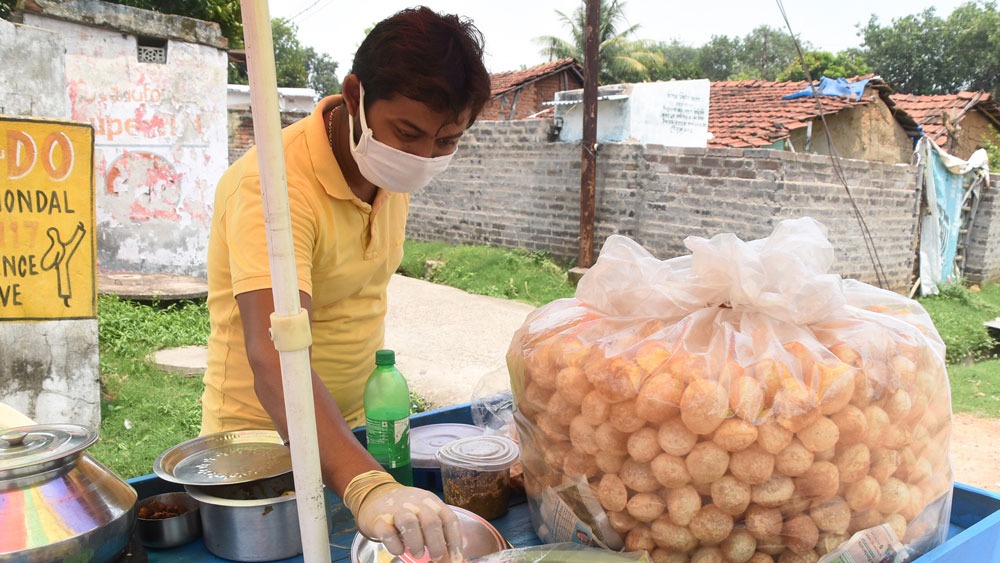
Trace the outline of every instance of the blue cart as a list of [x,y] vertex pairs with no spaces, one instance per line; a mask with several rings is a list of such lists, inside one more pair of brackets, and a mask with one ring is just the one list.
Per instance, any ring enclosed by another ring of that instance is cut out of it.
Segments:
[[[947,542],[918,559],[916,563],[1000,563],[1000,495],[956,482]],[[514,548],[541,544],[531,524],[526,498],[522,495],[512,497],[509,513],[490,522]],[[356,532],[351,514],[342,504],[330,507],[328,518],[331,529],[330,541],[332,561],[350,561],[350,547]],[[200,539],[184,546],[164,550],[146,549],[149,562],[227,562],[209,553]],[[472,423],[470,404],[465,404],[415,415],[410,420],[413,426],[442,423]],[[182,486],[162,480],[154,475],[146,475],[128,481],[136,490],[140,499],[160,493],[183,490]],[[440,478],[435,470],[414,469],[414,485],[440,492]],[[302,561],[301,556],[282,561]],[[363,440],[363,433],[355,433]]]

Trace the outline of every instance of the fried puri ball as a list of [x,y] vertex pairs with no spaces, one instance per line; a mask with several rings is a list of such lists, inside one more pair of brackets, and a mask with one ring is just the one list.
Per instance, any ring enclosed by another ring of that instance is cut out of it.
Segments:
[[703,440],[695,445],[685,459],[686,466],[695,484],[709,484],[724,476],[729,466],[730,454],[713,442]]
[[745,563],[776,563],[771,555],[759,551],[753,554],[753,556]]
[[639,525],[639,522],[625,511],[607,511],[607,515],[609,523],[614,530],[620,534],[624,535],[630,530]]
[[813,550],[817,543],[819,538],[819,529],[810,517],[804,514],[800,514],[788,518],[783,524],[781,536],[790,550],[799,554],[803,554]]
[[790,550],[780,553],[776,563],[817,563],[819,559],[818,555],[815,551],[811,550],[801,553],[799,553]]
[[775,457],[767,452],[757,444],[753,444],[748,448],[732,453],[729,462],[729,470],[736,478],[751,485],[761,484],[771,478],[775,464]]
[[667,508],[669,517],[672,522],[679,526],[687,526],[693,517],[702,507],[701,495],[690,484],[672,489],[666,495]]
[[728,563],[720,548],[713,546],[704,546],[697,549],[692,555],[690,559],[690,563]]
[[756,539],[779,536],[783,525],[783,516],[778,508],[771,508],[751,503],[744,515],[744,520],[746,528]]
[[642,463],[650,462],[658,455],[662,452],[657,439],[658,430],[648,427],[643,427],[629,436],[627,442],[627,450],[630,457],[635,460]]
[[724,420],[729,406],[727,391],[715,381],[704,379],[697,379],[690,382],[682,395],[680,408],[682,420],[687,428],[697,434],[708,434],[715,430]]
[[851,444],[863,441],[867,436],[868,423],[863,411],[855,405],[847,405],[840,411],[830,416],[830,419],[836,424],[839,434],[839,444]]
[[827,450],[834,447],[837,443],[839,438],[839,430],[836,424],[829,418],[825,416],[820,416],[816,421],[797,432],[796,436],[807,449],[815,453]]
[[606,368],[600,367],[590,369],[586,368],[588,379],[607,401],[615,403],[634,398],[637,394],[637,390],[643,375],[641,368],[634,361],[619,357],[609,360]]
[[575,405],[580,405],[585,397],[592,391],[592,387],[588,380],[586,375],[582,368],[575,366],[571,366],[561,369],[556,376],[556,387],[559,394],[568,402]]
[[669,454],[677,456],[683,456],[687,455],[698,441],[698,435],[688,429],[680,418],[673,418],[661,424],[659,428],[657,437],[659,445],[663,451]]
[[611,404],[603,398],[599,391],[593,390],[588,393],[583,399],[581,405],[581,413],[592,426],[598,426],[608,420]]
[[570,449],[563,459],[562,468],[565,475],[572,477],[583,477],[588,478],[596,476],[598,472],[596,461],[593,456],[575,449]]
[[867,423],[867,430],[865,442],[869,447],[873,449],[881,446],[891,422],[885,411],[878,406],[870,404],[863,409]]
[[624,455],[628,453],[627,447],[628,435],[614,428],[610,422],[605,422],[596,428],[595,433],[595,440],[598,447],[602,451]]
[[646,421],[635,413],[635,400],[627,400],[612,405],[610,411],[608,419],[614,428],[625,433],[631,433],[637,431],[645,425]]
[[763,483],[755,485],[751,488],[751,500],[754,504],[764,507],[772,508],[781,506],[792,498],[795,492],[795,485],[792,478],[784,475],[777,474],[773,474],[769,480]]
[[905,519],[899,514],[892,514],[885,518],[886,523],[890,526],[898,538],[904,538],[906,533],[907,524]]
[[845,499],[852,511],[857,512],[861,512],[877,506],[881,499],[881,485],[875,478],[869,475],[862,478],[857,481],[850,484],[846,487]]
[[871,468],[869,474],[877,480],[880,484],[885,483],[887,479],[897,471],[901,463],[901,456],[899,451],[890,449],[880,448],[871,450]]
[[744,563],[750,560],[756,550],[757,540],[747,529],[735,529],[722,543],[720,547],[726,561],[733,563]]
[[658,547],[673,552],[686,553],[694,549],[698,544],[698,540],[685,525],[679,525],[666,516],[661,516],[651,523],[652,538]]
[[622,480],[616,474],[604,474],[597,486],[596,491],[599,501],[606,510],[613,511],[620,511],[625,510],[628,499],[628,492]]
[[796,432],[813,423],[821,415],[816,403],[816,398],[813,391],[803,386],[801,382],[793,378],[788,378],[782,381],[782,386],[775,395],[772,407],[772,411],[778,423],[792,432]]
[[619,473],[620,477],[626,486],[637,492],[643,493],[647,493],[655,491],[661,488],[661,485],[654,476],[650,464],[639,463],[631,459],[626,459]]
[[649,527],[643,524],[638,524],[627,532],[625,539],[625,551],[638,551],[643,550],[648,552],[653,550],[656,546],[652,538],[651,531]]
[[765,401],[764,388],[758,380],[749,376],[741,376],[733,379],[730,386],[729,401],[729,406],[736,416],[743,420],[754,424],[758,423],[765,407]]
[[871,466],[871,457],[869,448],[863,443],[854,443],[854,444],[838,447],[836,456],[833,460],[838,469],[841,482],[846,483],[853,483],[867,476]]
[[840,497],[836,497],[823,501],[814,502],[810,507],[809,515],[820,531],[837,534],[845,534],[850,524],[851,514],[851,509],[845,500]]
[[733,518],[714,505],[705,505],[693,517],[688,527],[692,534],[701,541],[703,545],[718,545],[729,536],[733,528]]
[[907,391],[900,389],[888,397],[884,405],[883,409],[892,421],[901,421],[908,416],[913,405],[910,395]]
[[884,514],[892,514],[898,512],[908,505],[910,498],[910,491],[907,484],[893,477],[889,477],[881,486],[881,497],[877,507],[879,511]]
[[576,416],[580,414],[580,409],[579,405],[575,405],[564,398],[562,394],[557,392],[551,396],[544,412],[561,426],[568,426]]
[[541,412],[535,418],[535,424],[539,431],[551,442],[568,442],[569,438],[568,425],[562,425],[552,416],[546,412]]
[[853,396],[854,390],[854,369],[843,363],[830,364],[818,363],[814,365],[814,376],[818,381],[820,391],[818,404],[821,414],[828,416],[841,410],[849,403]]
[[657,547],[648,555],[653,563],[689,563],[688,556],[684,553],[673,553],[665,549]]
[[768,420],[757,427],[758,433],[757,443],[767,452],[771,454],[777,454],[786,448],[791,442],[794,436],[792,432],[772,420]]
[[730,475],[724,475],[723,477],[713,482],[710,489],[712,501],[720,510],[732,516],[737,516],[741,514],[746,510],[750,503],[751,497],[751,486],[748,484]]
[[691,475],[686,464],[685,459],[679,456],[675,456],[665,453],[659,453],[650,463],[650,467],[653,475],[658,482],[663,486],[671,489],[684,486],[691,482]]
[[611,452],[599,451],[595,456],[595,462],[599,470],[603,473],[618,473],[623,466],[626,459],[628,459],[628,456]]
[[756,441],[758,437],[758,429],[752,424],[743,419],[735,418],[725,419],[715,431],[712,438],[714,442],[730,452],[742,450],[748,447]]
[[651,423],[661,423],[676,416],[679,412],[680,403],[684,388],[684,382],[665,373],[661,373],[648,379],[642,384],[639,394],[635,400],[635,414]]
[[775,467],[778,472],[784,475],[792,477],[796,477],[806,472],[812,464],[814,460],[814,454],[810,451],[797,439],[793,439],[789,445],[775,456]]
[[639,493],[632,496],[627,502],[626,509],[629,514],[638,521],[646,523],[652,522],[663,514],[666,507],[666,503],[660,495],[652,493]]
[[529,382],[525,389],[523,398],[518,402],[518,408],[524,412],[529,418],[533,417],[538,413],[544,411],[553,392],[545,388],[534,382]]
[[852,534],[860,530],[864,530],[885,523],[882,515],[877,509],[870,509],[865,511],[852,513],[851,522],[848,532]]
[[586,419],[583,415],[577,415],[571,422],[569,426],[569,435],[570,441],[575,449],[593,455],[601,451],[596,441],[596,430]]
[[822,556],[835,550],[851,537],[846,533],[838,534],[821,532],[819,540],[815,549],[818,555]]
[[795,478],[796,489],[806,498],[812,500],[824,500],[836,496],[840,485],[838,469],[832,462],[818,461],[812,464],[806,472]]

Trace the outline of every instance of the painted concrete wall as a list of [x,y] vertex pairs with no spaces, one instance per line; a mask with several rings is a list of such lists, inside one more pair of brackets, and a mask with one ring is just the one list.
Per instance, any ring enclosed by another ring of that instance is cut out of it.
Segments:
[[[0,400],[40,423],[73,423],[98,428],[101,421],[98,346],[98,328],[96,319],[39,321],[0,321]],[[0,65],[0,114],[67,120],[70,115],[63,54],[63,39],[57,32],[0,21],[0,60],[21,62]],[[77,270],[92,267],[78,258],[69,263]],[[5,174],[0,177],[0,191],[7,182]],[[0,287],[9,281],[0,277]],[[7,217],[0,217],[1,225]]]
[[98,257],[101,270],[204,276],[210,218],[215,183],[228,164],[226,97],[226,53],[216,46],[172,40],[167,41],[167,64],[138,62],[136,35],[25,13],[25,22],[57,32],[65,42],[66,83],[72,119],[92,123],[95,130],[95,178],[97,187]]
[[17,25],[0,19],[0,60],[9,62],[0,66],[0,114],[30,116],[45,116],[55,118],[65,118],[69,116],[68,98],[65,93],[65,63],[61,55],[63,43],[60,36],[56,32]]

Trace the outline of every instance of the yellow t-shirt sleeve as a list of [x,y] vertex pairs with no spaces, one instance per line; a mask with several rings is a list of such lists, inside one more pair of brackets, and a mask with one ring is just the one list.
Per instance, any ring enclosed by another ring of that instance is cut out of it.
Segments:
[[[259,177],[251,176],[242,179],[239,186],[227,203],[226,237],[229,242],[229,256],[233,290],[234,295],[272,287],[265,220]],[[300,290],[312,295],[312,268],[317,229],[316,215],[312,207],[313,203],[299,190],[289,185],[289,204],[297,277]]]

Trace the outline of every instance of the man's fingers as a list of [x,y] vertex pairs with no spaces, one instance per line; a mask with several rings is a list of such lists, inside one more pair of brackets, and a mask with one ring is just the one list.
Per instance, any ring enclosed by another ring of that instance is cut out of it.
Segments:
[[434,560],[439,560],[445,555],[446,549],[445,535],[443,534],[442,523],[435,508],[439,508],[426,506],[416,512],[422,532],[424,545],[426,545],[429,556]]
[[379,517],[373,525],[373,534],[374,538],[381,542],[391,554],[399,556],[403,554],[405,550],[405,546],[403,541],[393,524],[391,519],[384,517]]
[[442,524],[443,535],[448,547],[448,553],[452,562],[455,563],[465,560],[462,553],[463,545],[460,521],[454,511],[446,506],[437,514]]
[[403,541],[407,550],[415,557],[419,557],[423,554],[425,542],[421,528],[421,523],[418,517],[413,511],[413,507],[407,503],[395,513],[395,527]]

